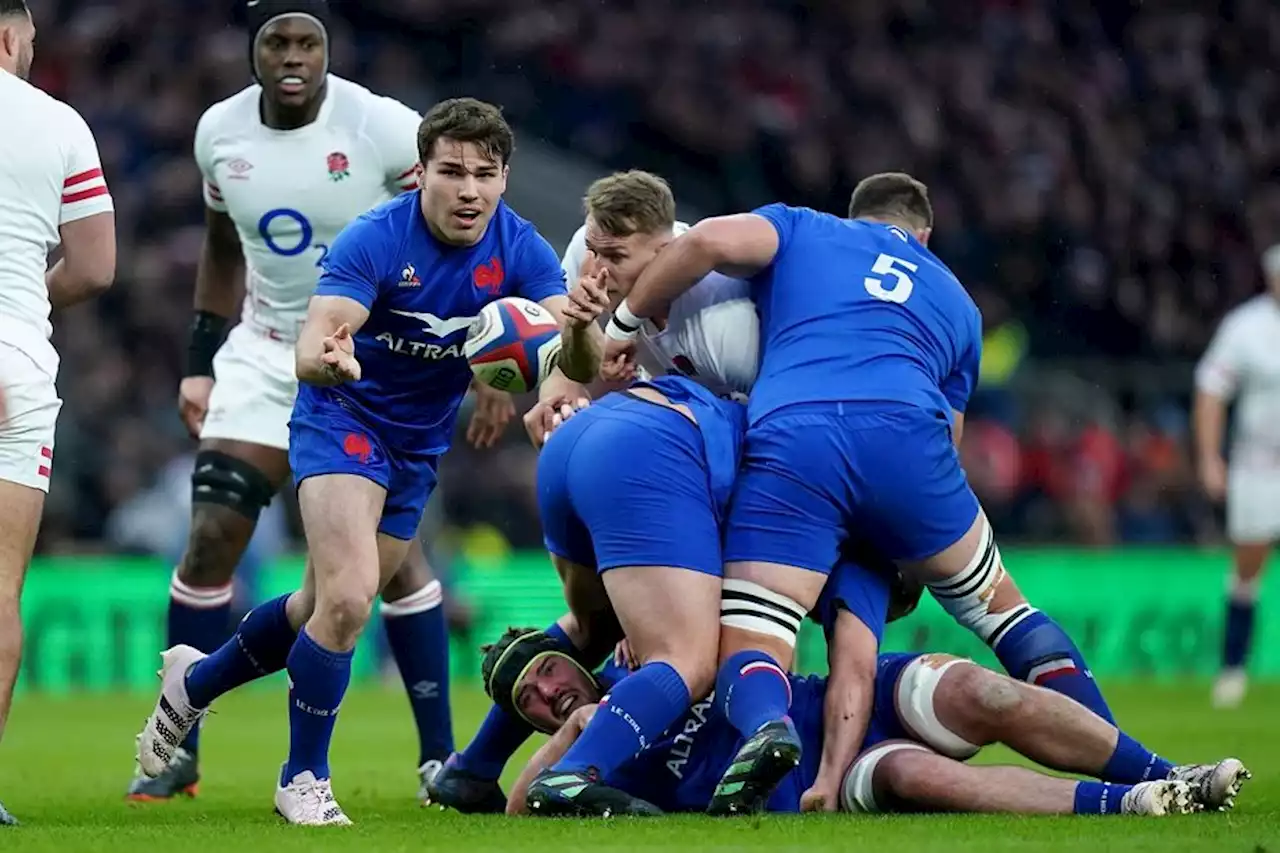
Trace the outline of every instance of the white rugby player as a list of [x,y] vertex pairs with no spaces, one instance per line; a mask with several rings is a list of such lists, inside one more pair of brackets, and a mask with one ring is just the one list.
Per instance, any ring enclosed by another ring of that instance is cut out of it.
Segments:
[[[24,578],[35,544],[52,467],[56,421],[61,404],[55,384],[60,358],[51,343],[50,308],[72,305],[98,295],[111,285],[115,273],[116,245],[113,206],[91,130],[77,111],[26,82],[33,58],[35,28],[24,0],[0,0],[0,185],[0,509],[0,696],[0,735],[7,720],[20,659],[22,638],[19,604]],[[61,244],[63,256],[50,270],[49,253]],[[0,805],[0,826],[16,822]]]
[[[328,9],[324,0],[254,0],[247,5],[253,85],[209,108],[198,122],[194,146],[206,205],[206,234],[198,267],[188,364],[178,397],[182,419],[200,443],[193,478],[193,512],[187,548],[171,580],[167,646],[187,645],[211,653],[229,637],[234,572],[253,533],[259,513],[288,479],[288,426],[297,390],[294,347],[329,244],[350,221],[374,206],[417,187],[417,134],[421,117],[409,107],[329,73]],[[445,676],[410,677],[418,669],[438,670],[448,651],[425,637],[443,635],[442,593],[418,544],[383,594],[382,612],[420,733],[419,778],[431,775],[453,748]],[[168,772],[152,780],[137,774],[127,792],[131,799],[151,800],[196,793],[198,728],[174,752]],[[508,395],[488,389],[480,390],[469,436],[480,445],[492,444],[515,411]],[[240,300],[240,323],[223,337]]]
[[[1280,338],[1280,244],[1269,249],[1261,259],[1270,292],[1252,298],[1226,315],[1197,368],[1194,413],[1195,439],[1200,480],[1209,497],[1226,502],[1227,532],[1234,549],[1234,569],[1229,588],[1221,672],[1213,688],[1212,701],[1218,707],[1239,706],[1246,692],[1245,664],[1252,638],[1255,605],[1263,569],[1273,543],[1280,537],[1280,348],[1276,343]],[[1228,404],[1237,402],[1229,464],[1223,457]]]

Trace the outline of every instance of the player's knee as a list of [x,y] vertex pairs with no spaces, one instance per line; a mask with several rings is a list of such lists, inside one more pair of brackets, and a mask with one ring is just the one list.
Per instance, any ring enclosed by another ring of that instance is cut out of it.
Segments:
[[930,754],[925,746],[909,741],[898,740],[880,743],[860,755],[846,773],[841,788],[841,810],[853,813],[879,813],[891,810],[896,803],[907,799],[919,791],[914,788],[928,768],[921,766]]
[[208,505],[222,507],[247,520],[251,530],[263,508],[271,502],[276,490],[267,475],[252,464],[220,451],[204,450],[197,454],[192,479],[192,505]]
[[345,644],[353,644],[367,623],[371,613],[374,596],[372,592],[350,587],[328,591],[325,595],[317,597],[313,618],[323,622],[329,634]]
[[1009,678],[977,666],[956,666],[944,677],[951,683],[946,686],[947,695],[954,698],[950,706],[957,710],[965,723],[963,729],[968,739],[985,743],[994,742],[1016,722],[1026,703],[1025,688]]
[[935,599],[959,624],[973,632],[988,644],[994,643],[1009,626],[1010,611],[1025,604],[1025,600],[1003,566],[999,550],[989,525],[984,521],[980,540],[974,556],[965,568],[946,580],[929,582],[928,586]]

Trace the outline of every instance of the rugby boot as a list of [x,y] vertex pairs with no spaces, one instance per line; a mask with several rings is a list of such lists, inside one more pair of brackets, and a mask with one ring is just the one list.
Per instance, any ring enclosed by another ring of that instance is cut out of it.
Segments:
[[160,696],[142,731],[136,738],[137,747],[136,756],[141,774],[153,779],[162,775],[168,767],[181,743],[206,714],[208,709],[193,707],[187,695],[185,677],[189,668],[207,655],[187,645],[178,645],[162,653],[162,667],[158,674],[162,681]]
[[287,783],[278,785],[275,796],[275,812],[291,824],[314,826],[345,826],[353,824],[334,797],[329,779],[316,779],[312,771],[303,771]]
[[180,796],[193,798],[197,795],[199,778],[198,763],[195,755],[178,746],[169,764],[159,776],[151,778],[140,772],[134,775],[126,794],[126,799],[137,802],[165,801]]
[[420,799],[423,805],[438,805],[464,813],[504,813],[506,805],[506,798],[497,781],[484,779],[461,767],[455,753],[431,778],[423,778],[424,797],[420,791]]
[[19,825],[19,821],[14,816],[8,812],[2,804],[0,804],[0,826],[15,826]]
[[664,813],[651,803],[600,782],[598,771],[593,767],[583,772],[566,772],[548,768],[539,773],[530,784],[527,796],[527,807],[531,815],[562,817],[602,816],[655,816]]
[[1202,806],[1195,799],[1191,785],[1186,782],[1177,780],[1156,780],[1137,784],[1122,797],[1120,813],[1130,815],[1155,816],[1164,816],[1172,814],[1187,814],[1200,811]]
[[1194,798],[1206,811],[1226,811],[1233,808],[1235,799],[1244,783],[1251,778],[1251,774],[1240,760],[1233,758],[1226,758],[1216,764],[1183,765],[1175,766],[1168,778],[1188,783],[1192,788]]
[[753,813],[762,811],[779,782],[801,762],[802,746],[794,726],[788,717],[764,725],[744,743],[723,775],[714,792],[707,810],[708,814],[722,816]]

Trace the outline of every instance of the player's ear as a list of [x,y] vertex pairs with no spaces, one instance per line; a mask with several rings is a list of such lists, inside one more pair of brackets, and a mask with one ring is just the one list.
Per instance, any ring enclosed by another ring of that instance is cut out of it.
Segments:
[[502,168],[501,176],[502,184],[503,191],[505,192],[507,182],[509,173],[509,164],[504,164]]
[[927,246],[932,232],[932,228],[924,228],[924,229],[917,231],[915,236],[921,244]]

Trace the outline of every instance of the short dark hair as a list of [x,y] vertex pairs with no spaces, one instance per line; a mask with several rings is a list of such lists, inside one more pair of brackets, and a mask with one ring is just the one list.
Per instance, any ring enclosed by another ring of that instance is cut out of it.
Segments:
[[431,157],[437,139],[446,138],[460,142],[475,142],[487,155],[502,165],[508,164],[514,148],[514,134],[499,107],[473,98],[456,98],[439,102],[428,111],[421,122],[418,132],[418,149],[420,161],[425,164]]
[[853,191],[849,208],[849,218],[869,217],[898,219],[915,228],[931,228],[933,224],[933,211],[925,184],[905,173],[892,172],[872,175],[859,182]]
[[30,13],[25,0],[0,0],[0,17],[20,16],[29,16]]

